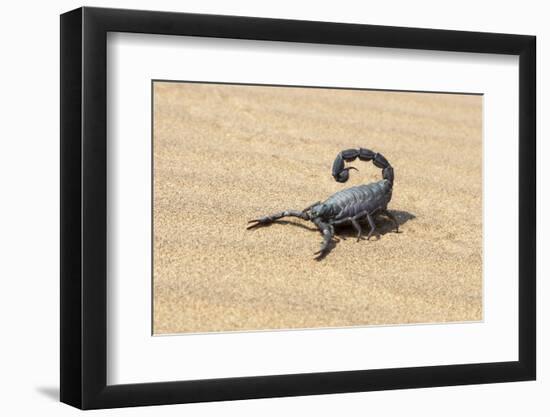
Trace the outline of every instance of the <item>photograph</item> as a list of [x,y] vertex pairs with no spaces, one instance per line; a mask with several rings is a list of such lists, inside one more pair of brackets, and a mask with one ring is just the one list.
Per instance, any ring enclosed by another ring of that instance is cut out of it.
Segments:
[[[145,416],[154,405],[168,415],[211,409],[217,415],[266,414],[316,414],[331,415],[368,409],[376,414],[437,416],[450,403],[455,415],[484,414],[538,415],[545,387],[539,376],[549,371],[537,361],[537,345],[549,338],[540,328],[537,277],[540,247],[537,208],[541,199],[537,143],[539,87],[540,39],[550,31],[542,15],[523,5],[494,14],[495,5],[439,11],[435,2],[423,11],[416,4],[314,7],[293,2],[287,10],[255,10],[247,5],[177,6],[156,10],[143,4],[96,7],[64,4],[54,31],[47,5],[30,22],[41,30],[23,33],[24,44],[12,41],[19,74],[48,52],[46,43],[58,48],[41,79],[56,82],[34,82],[31,95],[21,93],[21,83],[8,83],[15,93],[5,101],[20,112],[11,137],[39,138],[31,153],[28,139],[6,141],[22,149],[5,152],[11,162],[23,155],[25,164],[7,165],[13,197],[6,205],[24,213],[22,221],[5,215],[14,233],[9,246],[23,249],[6,281],[25,284],[8,296],[8,310],[19,317],[7,321],[28,336],[18,347],[44,341],[30,373],[17,365],[7,374],[35,389],[31,396],[19,389],[7,403],[12,409],[64,407],[65,414],[128,407]],[[49,125],[60,132],[53,148],[43,134]],[[30,266],[37,285],[15,277]],[[42,276],[50,263],[57,271],[54,285]],[[58,247],[43,242],[43,236],[60,240]]]
[[369,326],[481,322],[483,318],[483,95],[473,92],[456,93],[276,85],[237,84],[178,80],[152,80],[152,315],[152,335],[338,328]]

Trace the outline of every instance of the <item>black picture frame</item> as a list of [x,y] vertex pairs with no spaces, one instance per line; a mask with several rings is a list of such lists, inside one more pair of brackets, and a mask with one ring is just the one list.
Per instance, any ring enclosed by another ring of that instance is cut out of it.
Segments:
[[[536,38],[532,36],[303,21],[227,16],[95,8],[84,7],[61,15],[61,305],[60,311],[61,329],[61,401],[82,409],[105,408],[351,392],[533,380],[536,376],[536,117]],[[107,181],[106,40],[108,32],[121,32],[329,44],[515,55],[519,56],[519,309],[519,361],[403,368],[281,375],[118,385],[107,385],[107,314],[106,255],[107,233]]]

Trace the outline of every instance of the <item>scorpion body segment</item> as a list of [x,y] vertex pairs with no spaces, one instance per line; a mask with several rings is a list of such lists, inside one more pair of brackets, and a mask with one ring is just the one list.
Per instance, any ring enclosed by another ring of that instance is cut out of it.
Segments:
[[333,208],[333,213],[335,213],[334,220],[338,220],[355,216],[360,213],[365,212],[373,213],[379,210],[385,209],[391,197],[392,190],[388,181],[383,180],[378,182],[352,187],[338,192],[328,198],[323,204]]
[[334,160],[332,168],[332,176],[338,182],[345,183],[349,178],[349,171],[357,168],[345,166],[345,162],[352,162],[358,158],[362,161],[373,161],[374,165],[382,170],[382,180],[372,183],[351,187],[337,192],[329,197],[325,201],[315,203],[300,211],[289,210],[256,219],[250,221],[249,229],[260,225],[267,225],[283,217],[292,216],[311,221],[317,226],[323,236],[322,248],[316,253],[320,259],[328,252],[330,244],[334,236],[334,226],[345,224],[351,224],[357,232],[357,240],[361,240],[362,232],[360,222],[366,220],[370,226],[370,230],[367,236],[368,241],[376,229],[373,217],[380,214],[390,218],[398,232],[398,223],[394,216],[386,208],[391,199],[394,180],[394,170],[387,160],[383,155],[364,148],[358,149],[347,149],[339,153]]

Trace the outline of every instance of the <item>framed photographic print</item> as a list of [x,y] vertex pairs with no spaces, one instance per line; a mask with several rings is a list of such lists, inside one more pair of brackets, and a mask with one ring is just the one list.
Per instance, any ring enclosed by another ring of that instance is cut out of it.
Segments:
[[61,15],[61,401],[85,409],[533,380],[536,373],[535,45],[533,36],[146,11],[82,8]]

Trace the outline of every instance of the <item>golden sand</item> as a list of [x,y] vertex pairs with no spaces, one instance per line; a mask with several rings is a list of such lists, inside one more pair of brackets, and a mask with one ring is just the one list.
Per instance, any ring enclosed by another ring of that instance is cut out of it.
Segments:
[[[279,329],[482,320],[482,96],[222,85],[154,82],[154,334],[168,333]],[[394,233],[390,222],[381,217],[377,220],[380,237],[356,242],[354,229],[344,228],[339,235],[348,239],[339,241],[323,261],[316,261],[312,254],[320,248],[321,236],[312,224],[293,218],[279,224],[246,231],[247,220],[289,208],[300,209],[345,187],[381,179],[381,171],[369,162],[353,162],[360,172],[353,171],[347,184],[336,183],[331,176],[332,161],[339,151],[352,147],[366,147],[383,154],[395,168],[396,178],[390,208],[399,220],[401,234]]]

